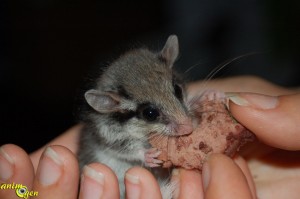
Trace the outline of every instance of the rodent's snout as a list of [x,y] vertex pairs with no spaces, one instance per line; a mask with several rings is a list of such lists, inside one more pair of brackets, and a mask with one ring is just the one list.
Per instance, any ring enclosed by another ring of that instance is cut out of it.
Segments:
[[172,123],[171,126],[172,130],[173,128],[172,135],[174,136],[178,136],[187,135],[193,132],[194,128],[193,127],[192,119],[190,118],[185,118],[183,120],[182,118],[179,122],[175,123]]

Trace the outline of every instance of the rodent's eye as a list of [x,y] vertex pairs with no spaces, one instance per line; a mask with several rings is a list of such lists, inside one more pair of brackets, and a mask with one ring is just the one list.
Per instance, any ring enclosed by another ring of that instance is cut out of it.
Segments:
[[177,84],[174,84],[173,88],[174,86],[174,93],[176,97],[180,100],[184,99],[183,98],[182,88]]
[[160,113],[158,109],[152,106],[146,106],[142,111],[142,117],[148,121],[151,121],[152,122],[157,120],[160,115]]

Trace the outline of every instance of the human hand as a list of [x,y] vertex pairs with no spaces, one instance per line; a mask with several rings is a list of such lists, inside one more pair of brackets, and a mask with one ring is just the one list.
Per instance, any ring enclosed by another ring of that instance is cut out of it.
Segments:
[[[77,198],[79,178],[78,164],[73,153],[77,148],[73,143],[76,139],[80,130],[80,126],[76,126],[49,144],[52,145],[43,151],[39,150],[29,157],[24,150],[14,145],[9,144],[1,147],[0,164],[1,182],[6,183],[10,183],[14,182],[19,184],[26,185],[28,191],[38,191],[38,198],[48,199],[55,198],[73,199]],[[244,189],[240,189],[238,196],[242,196],[249,193],[249,182],[251,182],[250,173],[242,160],[237,158],[234,163],[230,158],[220,155],[213,155],[206,164],[211,165],[210,172],[214,174],[211,179],[206,176],[204,182],[205,186],[204,190],[208,189],[207,194],[211,193],[215,194],[205,198],[218,198],[213,196],[217,194],[227,195],[229,199],[238,194],[230,192],[228,194],[214,191],[215,187],[224,186],[230,189],[231,183],[222,184],[223,181],[233,177],[241,180],[243,183],[238,182],[240,187],[244,187]],[[119,198],[119,192],[117,179],[112,170],[106,166],[99,163],[93,163],[84,168],[81,181],[81,188],[79,198]],[[127,194],[127,198],[156,199],[161,198],[159,187],[156,181],[151,173],[144,168],[134,167],[127,171],[125,182]],[[200,172],[189,170],[180,169],[173,173],[172,178],[179,183],[178,198],[203,198],[202,179]],[[0,198],[4,199],[21,198],[16,196],[15,190],[0,190]],[[70,147],[73,152],[63,146],[53,145],[62,141],[68,141],[63,144]],[[224,169],[231,172],[223,173]],[[250,181],[244,177],[244,174],[249,178]],[[244,173],[240,170],[241,167]]]
[[[78,148],[77,144],[81,125],[77,125],[66,132],[51,142],[46,146],[40,149],[28,156],[24,150],[15,145],[9,144],[1,146],[0,151],[0,182],[8,184],[15,182],[27,186],[27,191],[34,191],[38,192],[38,198],[49,199],[56,198],[73,199],[77,198],[79,179],[79,172],[78,163],[75,154]],[[87,199],[100,198],[119,198],[119,191],[117,178],[111,169],[104,165],[99,163],[93,163],[83,168],[79,197],[80,199],[89,198]],[[141,198],[160,198],[160,193],[158,185],[152,174],[148,171],[144,169],[136,167],[131,169],[127,172],[125,180],[127,195],[132,198],[137,194],[140,194]],[[0,190],[0,199],[6,199],[21,198],[16,195],[15,190],[8,189],[6,190]]]
[[258,139],[262,142],[272,147],[267,148],[264,146],[260,146],[254,150],[248,149],[244,156],[247,160],[257,187],[257,194],[259,198],[299,198],[300,192],[300,132],[300,94],[283,95],[276,97],[250,93],[235,93],[230,96],[230,102],[229,106],[231,112],[235,118],[250,130],[255,133]]
[[[234,78],[216,80],[206,83],[200,82],[191,85],[191,94],[200,92],[199,88],[204,88],[203,84],[207,88],[233,92],[249,92],[247,93],[227,93],[230,99],[229,108],[233,116],[242,124],[253,132],[262,143],[257,143],[249,144],[241,153],[244,157],[251,172],[256,186],[256,190],[258,198],[299,198],[300,193],[299,189],[300,185],[300,152],[295,150],[300,150],[300,117],[299,113],[300,109],[300,100],[299,89],[288,89],[277,86],[258,78],[250,77],[238,77]],[[263,95],[251,94],[252,93],[261,93],[273,96],[280,96],[278,97],[271,97]],[[229,191],[221,188],[224,192]]]

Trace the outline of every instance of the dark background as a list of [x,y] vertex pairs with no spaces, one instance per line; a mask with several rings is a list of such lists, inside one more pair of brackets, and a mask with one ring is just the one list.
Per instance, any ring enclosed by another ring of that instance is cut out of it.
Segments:
[[106,65],[127,49],[145,45],[157,50],[161,48],[169,34],[177,34],[179,38],[181,53],[176,66],[182,73],[193,66],[188,74],[189,80],[204,79],[207,74],[224,61],[255,51],[255,55],[247,56],[234,62],[218,73],[215,77],[223,77],[235,75],[257,75],[283,86],[300,86],[299,74],[300,54],[300,3],[296,1],[278,1],[264,0],[192,1],[169,0],[135,1],[116,1],[58,0],[38,0],[22,1],[13,0],[0,2],[1,43],[0,76],[1,93],[0,130],[0,144],[11,143],[19,145],[29,152],[43,145],[77,122],[78,99],[83,90],[85,84],[94,73],[95,69]]

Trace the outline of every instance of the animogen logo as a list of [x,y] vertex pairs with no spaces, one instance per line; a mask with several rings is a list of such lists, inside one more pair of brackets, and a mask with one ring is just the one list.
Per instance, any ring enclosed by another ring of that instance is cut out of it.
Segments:
[[26,199],[30,197],[38,196],[38,192],[36,191],[28,191],[28,188],[25,186],[21,184],[9,183],[11,184],[4,183],[2,185],[1,183],[0,190],[4,190],[11,189],[15,190],[16,194],[18,197]]

